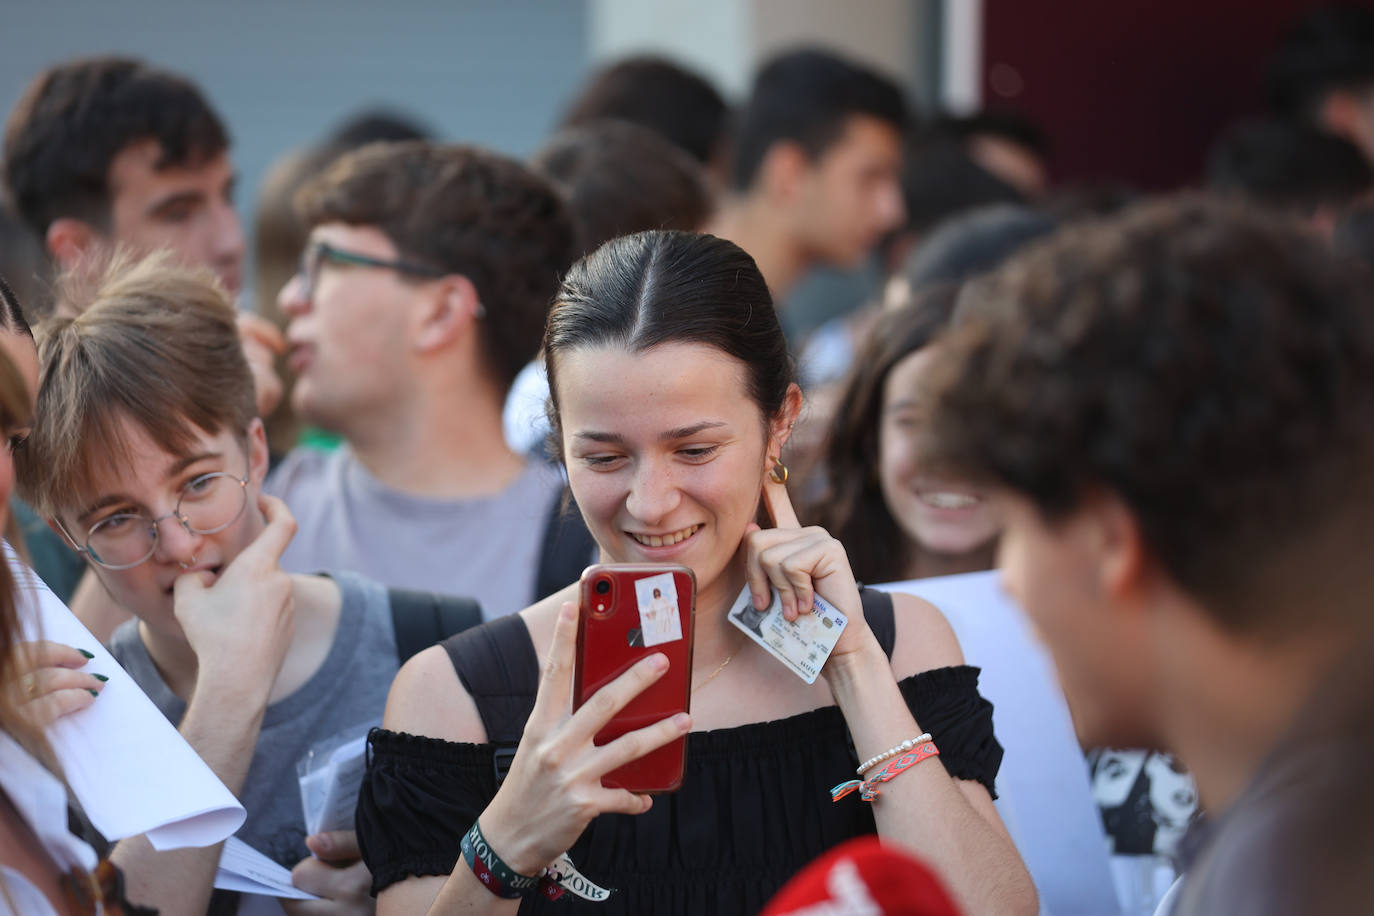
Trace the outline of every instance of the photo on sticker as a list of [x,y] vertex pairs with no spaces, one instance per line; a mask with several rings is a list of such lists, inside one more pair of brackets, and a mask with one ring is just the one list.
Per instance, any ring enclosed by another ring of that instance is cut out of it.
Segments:
[[636,580],[635,585],[642,635],[642,643],[646,648],[683,638],[676,589],[673,574],[665,573]]

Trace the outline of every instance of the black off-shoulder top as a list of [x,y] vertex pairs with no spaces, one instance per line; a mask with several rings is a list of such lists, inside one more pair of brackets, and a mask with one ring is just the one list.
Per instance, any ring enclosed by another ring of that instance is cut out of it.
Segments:
[[[534,895],[523,900],[519,913],[676,914],[754,914],[800,868],[843,840],[876,832],[871,807],[852,796],[832,804],[828,789],[852,776],[858,763],[841,711],[831,706],[780,720],[691,734],[684,781],[678,793],[658,797],[650,811],[640,816],[604,815],[593,820],[569,854],[586,877],[616,891],[606,902],[592,903],[566,895],[556,903]],[[373,894],[410,876],[448,875],[460,859],[459,838],[493,798],[498,786],[493,744],[466,744],[375,729],[369,739],[370,758],[357,809],[357,829],[363,856],[373,875]],[[511,615],[449,639],[444,645],[495,741],[517,741],[534,701],[540,671],[524,620]],[[991,704],[977,693],[978,668],[959,666],[923,672],[899,682],[901,691],[921,727],[932,734],[942,751],[938,761],[955,777],[981,782],[992,793],[1003,751],[993,734]],[[890,595],[864,590],[865,616],[889,655],[896,635]]]

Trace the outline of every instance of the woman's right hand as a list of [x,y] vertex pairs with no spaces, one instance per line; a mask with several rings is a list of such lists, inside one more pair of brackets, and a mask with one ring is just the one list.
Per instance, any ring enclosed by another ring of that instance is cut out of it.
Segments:
[[604,813],[642,814],[651,808],[651,797],[601,786],[601,776],[686,734],[691,728],[690,716],[683,712],[622,736],[598,748],[592,738],[621,708],[666,672],[669,660],[660,652],[644,658],[592,696],[575,714],[570,710],[579,608],[571,602],[562,605],[534,706],[507,777],[480,819],[482,831],[493,850],[514,870],[524,875],[536,875],[576,841],[593,818]]
[[46,640],[23,643],[20,647],[20,676],[21,712],[38,727],[46,728],[58,719],[90,706],[104,687],[102,676],[80,670],[91,660],[77,648]]

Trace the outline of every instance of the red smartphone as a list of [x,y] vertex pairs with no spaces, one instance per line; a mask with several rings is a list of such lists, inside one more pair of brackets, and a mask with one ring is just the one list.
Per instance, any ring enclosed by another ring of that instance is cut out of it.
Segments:
[[[593,694],[645,657],[660,651],[669,658],[669,670],[632,700],[594,736],[594,744],[603,745],[622,735],[689,709],[695,599],[695,575],[685,566],[657,564],[607,564],[588,567],[580,579],[580,610],[572,708],[579,709]],[[675,791],[681,784],[685,763],[686,735],[603,776],[602,784],[609,788],[622,788],[639,793],[663,793]]]

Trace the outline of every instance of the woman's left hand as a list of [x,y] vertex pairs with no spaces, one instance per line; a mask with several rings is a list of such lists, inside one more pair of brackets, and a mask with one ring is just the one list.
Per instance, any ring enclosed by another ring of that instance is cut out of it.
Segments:
[[784,617],[794,622],[802,611],[810,611],[817,593],[850,620],[831,655],[839,655],[860,648],[870,636],[859,598],[858,589],[843,546],[822,527],[797,527],[796,515],[782,485],[769,481],[765,485],[765,497],[769,511],[778,527],[765,529],[750,523],[745,534],[747,576],[755,608],[762,610],[772,602],[771,590],[776,588],[781,601]]
[[88,707],[105,687],[105,677],[81,670],[90,660],[82,651],[70,646],[45,640],[21,644],[20,688],[23,701],[20,709],[37,726],[45,728],[60,718]]

